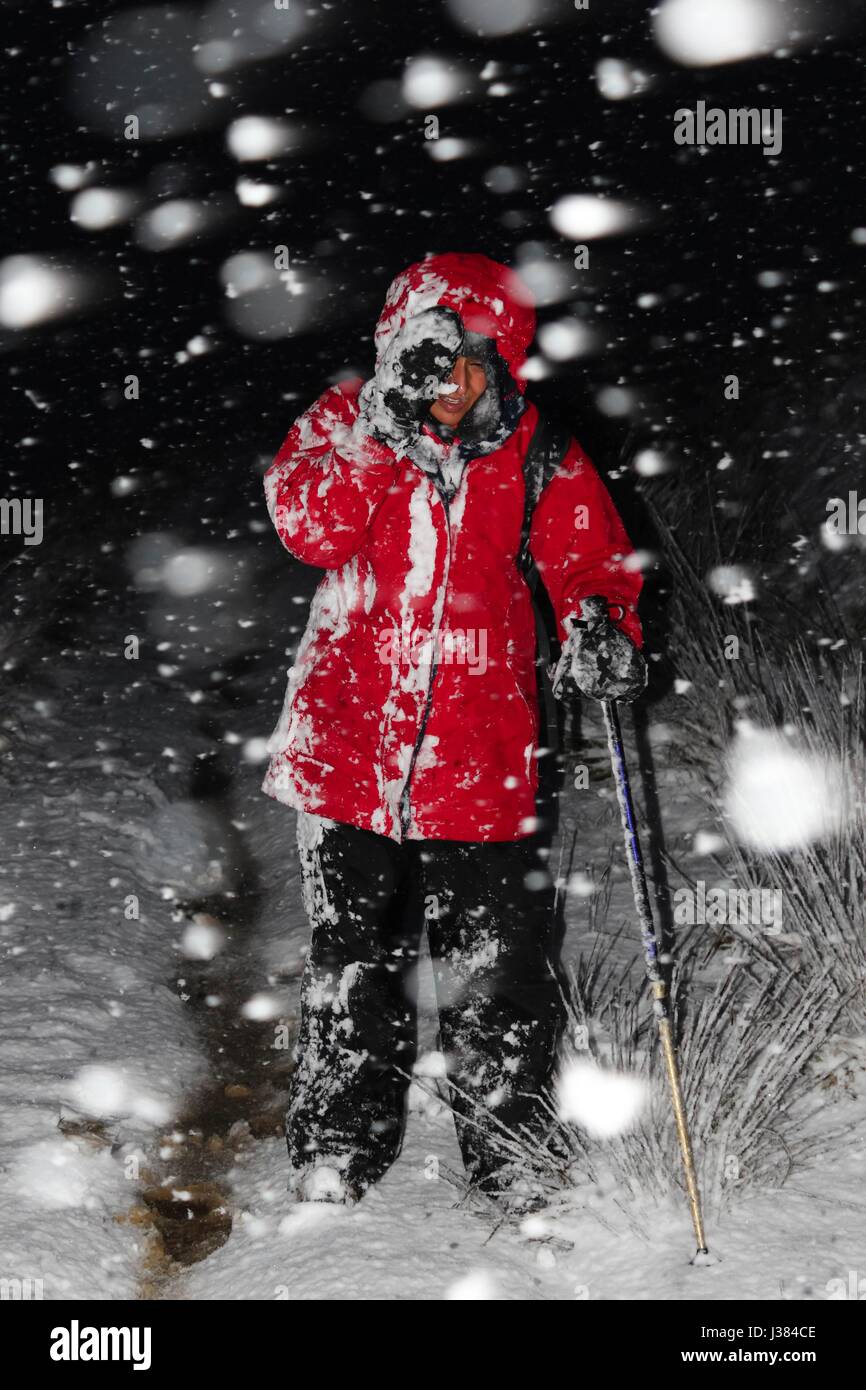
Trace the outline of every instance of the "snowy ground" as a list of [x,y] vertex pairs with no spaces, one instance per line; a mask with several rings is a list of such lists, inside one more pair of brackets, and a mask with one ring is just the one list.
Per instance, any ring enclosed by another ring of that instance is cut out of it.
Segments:
[[[11,791],[0,814],[6,852],[0,880],[0,934],[6,1027],[0,1075],[0,1272],[5,1278],[42,1279],[45,1299],[681,1299],[824,1299],[864,1265],[866,1223],[861,1177],[866,1139],[866,1046],[848,1040],[833,1098],[835,1113],[856,1124],[859,1143],[827,1154],[820,1169],[796,1171],[782,1190],[751,1195],[708,1226],[717,1265],[692,1268],[693,1238],[684,1200],[629,1205],[618,1192],[575,1191],[561,1207],[523,1226],[500,1224],[491,1209],[468,1206],[448,1174],[461,1169],[450,1114],[416,1087],[403,1153],[381,1184],[354,1210],[290,1206],[285,1191],[285,1147],[278,1133],[288,1053],[273,1046],[276,1028],[293,1025],[307,932],[298,892],[293,813],[260,795],[261,764],[244,752],[271,728],[268,697],[218,707],[194,670],[182,678],[118,656],[118,633],[158,626],[153,613],[114,615],[87,614],[87,644],[33,636],[6,709],[4,762]],[[628,883],[621,865],[618,821],[598,722],[584,728],[591,787],[566,798],[563,819],[566,864],[576,835],[572,872],[598,884],[611,863],[610,903],[595,919],[591,898],[570,894],[564,959],[573,962],[604,934],[629,929],[609,949],[624,966],[636,955]],[[689,837],[713,826],[705,793],[684,751],[674,698],[654,716],[651,735],[668,852],[695,876],[703,870]],[[187,1266],[172,1261],[154,1214],[153,1191],[171,1195],[198,1186],[209,1195],[222,1231],[207,1257]],[[234,776],[218,795],[192,796],[195,769],[218,745]],[[183,937],[196,906],[216,914],[203,936],[220,946],[211,960],[191,961]],[[421,977],[421,1052],[434,1046],[432,977],[426,962]],[[258,1020],[243,1017],[250,999],[259,1002]],[[708,981],[721,964],[718,952],[707,965]],[[131,894],[138,898],[138,918],[128,916]]]
[[849,1269],[862,1269],[866,1215],[862,1197],[863,1150],[822,1173],[803,1175],[791,1189],[750,1198],[711,1231],[712,1247],[720,1262],[704,1268],[690,1266],[693,1240],[685,1204],[668,1202],[643,1210],[644,1235],[636,1234],[611,1194],[578,1213],[528,1219],[522,1229],[496,1224],[495,1216],[468,1213],[450,1182],[426,1178],[431,1153],[459,1163],[448,1112],[434,1119],[413,1112],[402,1157],[379,1186],[352,1211],[310,1205],[287,1210],[282,1189],[283,1145],[274,1140],[251,1151],[231,1174],[241,1216],[228,1244],[180,1279],[172,1292],[176,1298],[345,1300],[360,1299],[648,1299],[729,1300],[827,1299],[830,1280],[848,1279]]
[[[152,711],[153,689],[127,693],[128,668],[116,658],[96,659],[91,648],[85,673],[74,651],[46,659],[44,674],[7,704],[4,727],[7,794],[0,811],[4,856],[0,877],[0,927],[4,1037],[0,1100],[3,1169],[0,1232],[3,1272],[8,1278],[42,1278],[46,1297],[129,1298],[136,1293],[142,1240],[122,1219],[136,1197],[141,1160],[157,1124],[166,1122],[208,1067],[177,989],[176,935],[153,869],[160,822],[169,812],[170,800],[140,763],[157,765],[165,743]],[[125,916],[128,895],[139,897],[138,921]]]

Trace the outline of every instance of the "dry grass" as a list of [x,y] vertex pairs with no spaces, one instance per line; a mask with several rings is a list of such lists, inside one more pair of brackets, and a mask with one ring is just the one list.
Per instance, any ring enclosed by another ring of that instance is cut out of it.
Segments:
[[[866,791],[866,756],[862,657],[853,659],[770,627],[766,639],[750,626],[748,616],[738,607],[721,608],[702,582],[699,569],[727,557],[705,549],[698,567],[687,558],[669,523],[657,514],[656,523],[676,585],[672,622],[678,670],[694,683],[683,701],[686,716],[706,729],[706,741],[692,741],[693,756],[699,760],[728,845],[722,858],[725,873],[740,887],[766,886],[782,891],[787,926],[780,942],[753,924],[730,925],[751,954],[785,974],[793,972],[805,990],[819,978],[830,985],[834,999],[842,1006],[844,1026],[860,1030],[866,1022]],[[841,771],[842,799],[839,833],[794,852],[753,852],[739,843],[721,811],[726,755],[738,719],[763,729],[794,728],[802,752],[822,762],[831,758]],[[740,633],[740,660],[727,661],[722,639],[732,631]]]
[[[710,1220],[745,1191],[781,1186],[793,1171],[839,1149],[850,1133],[844,1120],[827,1124],[832,1107],[821,1084],[819,1056],[834,1031],[841,1007],[830,984],[817,980],[796,989],[785,972],[734,965],[712,991],[700,993],[691,983],[686,960],[675,973],[673,999],[684,1094],[705,1214]],[[555,1094],[546,1098],[550,1124],[544,1138],[504,1128],[493,1113],[478,1105],[474,1112],[515,1180],[532,1185],[554,1208],[584,1205],[587,1194],[597,1213],[597,1197],[605,1193],[640,1231],[642,1204],[684,1194],[684,1181],[667,1079],[645,990],[636,993],[596,954],[569,973],[568,1023],[560,1052],[560,1071],[587,1060],[600,1069],[641,1079],[647,1087],[647,1104],[639,1123],[616,1139],[598,1139],[558,1116]]]

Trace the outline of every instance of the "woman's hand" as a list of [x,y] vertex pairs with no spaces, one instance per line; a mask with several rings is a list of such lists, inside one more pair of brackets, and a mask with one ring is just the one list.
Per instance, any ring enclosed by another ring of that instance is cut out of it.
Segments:
[[557,700],[567,693],[576,693],[599,700],[634,701],[643,693],[647,683],[647,666],[643,655],[631,641],[609,618],[607,600],[599,595],[582,600],[580,617],[571,629],[552,677],[553,693]]
[[406,442],[416,434],[451,373],[463,343],[464,330],[459,314],[453,309],[437,306],[409,318],[386,346],[374,377],[364,385],[359,395],[361,413],[371,434],[388,445]]

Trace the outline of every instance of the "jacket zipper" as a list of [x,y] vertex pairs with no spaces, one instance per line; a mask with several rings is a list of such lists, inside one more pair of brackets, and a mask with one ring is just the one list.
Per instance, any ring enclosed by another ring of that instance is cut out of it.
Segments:
[[[410,797],[410,784],[426,729],[432,705],[433,690],[438,668],[438,628],[434,636],[434,648],[431,664],[430,676],[423,710],[399,804],[399,815],[402,837],[406,838],[411,820]],[[447,584],[450,572],[451,548],[450,515],[450,498],[436,487],[444,508],[446,524],[446,546],[445,569],[443,580],[443,600],[442,613],[444,617]]]

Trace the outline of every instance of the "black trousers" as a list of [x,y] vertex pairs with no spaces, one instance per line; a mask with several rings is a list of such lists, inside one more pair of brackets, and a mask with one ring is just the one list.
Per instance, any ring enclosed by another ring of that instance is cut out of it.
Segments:
[[448,1090],[465,1167],[479,1181],[497,1172],[504,1158],[485,1108],[505,1125],[535,1136],[551,1124],[538,1095],[551,1079],[564,1013],[555,953],[554,892],[543,847],[530,838],[514,842],[395,841],[365,830],[301,814],[298,830],[304,897],[313,933],[302,982],[300,1025],[286,1123],[290,1163],[296,1172],[316,1163],[333,1163],[361,1191],[379,1178],[400,1152],[404,1133],[406,1092],[417,1048],[415,968],[425,924],[432,958]]

